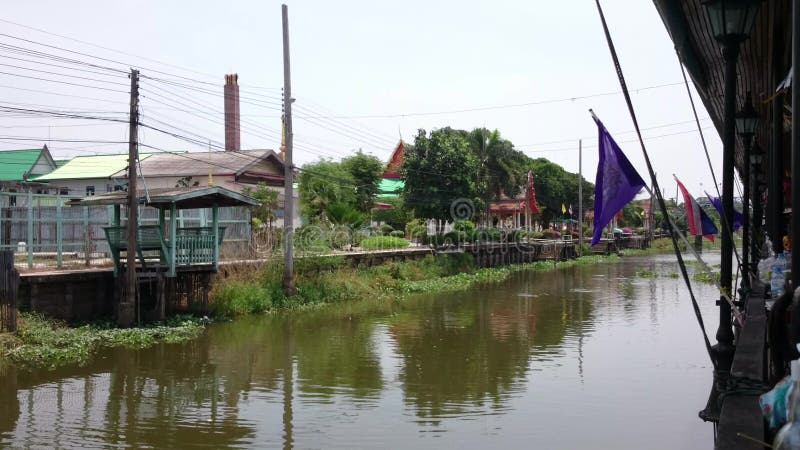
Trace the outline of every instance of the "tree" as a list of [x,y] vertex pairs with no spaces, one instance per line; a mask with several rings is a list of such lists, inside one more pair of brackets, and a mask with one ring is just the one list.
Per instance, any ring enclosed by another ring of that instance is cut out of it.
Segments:
[[524,188],[526,180],[526,171],[525,167],[529,160],[523,153],[514,149],[513,143],[506,139],[502,138],[498,130],[490,131],[485,128],[477,128],[468,133],[468,137],[472,150],[475,154],[480,164],[479,177],[479,194],[488,201],[498,200],[502,192],[509,197],[515,197],[521,193]]
[[[543,223],[547,223],[554,218],[562,215],[561,205],[573,205],[573,212],[577,215],[578,195],[578,175],[566,171],[559,165],[544,158],[539,158],[531,161],[530,167],[534,170],[534,185],[536,192],[536,197]],[[582,189],[584,210],[590,210],[593,200],[594,185],[584,179]]]
[[355,182],[356,186],[354,206],[360,211],[366,213],[372,208],[378,191],[379,185],[383,171],[383,164],[377,157],[365,154],[359,149],[355,155],[342,159],[341,164],[343,169],[347,171]]
[[403,230],[408,222],[414,219],[413,212],[405,207],[401,197],[380,198],[381,203],[389,203],[392,207],[388,209],[377,209],[373,211],[372,216],[374,221],[387,223],[397,230]]
[[316,162],[303,165],[298,177],[301,212],[312,223],[328,223],[327,211],[332,204],[343,203],[354,205],[356,200],[356,183],[350,173],[340,163],[325,159],[322,159]]
[[633,227],[639,227],[643,225],[644,217],[644,210],[639,206],[637,201],[633,200],[625,205],[622,210],[622,218],[618,222],[620,226]]
[[278,192],[270,188],[263,182],[259,182],[254,190],[249,187],[243,189],[242,193],[253,198],[259,202],[259,204],[251,208],[251,218],[256,226],[266,223],[271,230],[274,217],[274,212],[278,207]]
[[479,162],[472,151],[464,133],[448,127],[431,131],[429,137],[425,130],[420,129],[415,139],[414,147],[406,150],[404,163],[401,172],[405,184],[402,195],[405,205],[414,211],[415,216],[436,219],[443,221],[458,219],[471,219],[475,212],[474,200],[478,192],[476,180],[479,166]]
[[195,187],[199,186],[199,181],[193,181],[193,177],[191,176],[185,176],[183,177],[178,179],[176,183],[175,187]]

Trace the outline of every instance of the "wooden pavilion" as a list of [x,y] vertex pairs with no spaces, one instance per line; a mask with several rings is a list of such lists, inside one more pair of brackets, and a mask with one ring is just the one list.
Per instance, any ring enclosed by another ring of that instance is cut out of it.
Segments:
[[[220,245],[224,237],[225,228],[219,225],[219,207],[254,206],[258,204],[256,200],[225,188],[217,186],[202,187],[184,187],[151,189],[137,192],[139,205],[152,207],[158,210],[158,225],[137,225],[136,255],[137,267],[133,268],[137,274],[139,299],[136,306],[137,318],[147,317],[161,320],[170,312],[192,311],[200,313],[206,313],[211,274],[217,272],[219,265]],[[80,205],[104,205],[114,207],[113,224],[104,228],[114,263],[114,272],[118,287],[116,297],[118,304],[126,288],[120,275],[129,269],[126,265],[128,246],[126,230],[129,225],[121,221],[121,206],[127,202],[128,192],[118,191],[77,200]],[[188,227],[179,227],[177,211],[183,209],[198,209],[211,208],[212,222],[210,226]]]

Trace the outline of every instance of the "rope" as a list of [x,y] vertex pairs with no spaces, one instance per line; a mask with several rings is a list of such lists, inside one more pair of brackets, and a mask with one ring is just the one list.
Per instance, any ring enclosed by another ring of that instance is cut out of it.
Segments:
[[[641,133],[640,129],[625,80],[607,24],[599,0],[595,0],[602,24],[606,40],[609,48],[620,85],[641,146],[651,180],[654,192],[663,216],[669,218],[669,214],[647,151]],[[710,359],[716,370],[717,362],[714,358],[710,342],[705,327],[698,303],[693,292],[687,270],[681,254],[674,231],[671,235],[673,247],[680,269],[681,273],[689,291],[690,296],[695,315],[702,333],[705,346]],[[670,217],[670,226],[675,230],[674,225]]]
[[724,384],[719,392],[717,400],[720,409],[726,397],[741,396],[757,396],[769,391],[773,388],[760,380],[744,377],[736,376],[723,371],[715,371],[715,379],[724,380]]

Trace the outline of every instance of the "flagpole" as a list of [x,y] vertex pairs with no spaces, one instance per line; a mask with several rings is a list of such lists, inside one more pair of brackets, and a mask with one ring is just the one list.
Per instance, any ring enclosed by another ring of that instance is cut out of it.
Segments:
[[579,198],[578,201],[579,231],[578,229],[579,236],[578,255],[582,256],[583,228],[583,213],[582,180],[582,140],[579,140],[579,146],[578,150],[579,156],[578,188],[578,194]]

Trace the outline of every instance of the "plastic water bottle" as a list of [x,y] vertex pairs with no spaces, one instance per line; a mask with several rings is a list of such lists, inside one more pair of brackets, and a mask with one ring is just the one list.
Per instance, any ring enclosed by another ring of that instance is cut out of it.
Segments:
[[781,297],[784,293],[785,279],[782,266],[776,264],[772,270],[772,275],[770,280],[771,294],[771,298],[776,300]]
[[778,432],[773,443],[773,449],[787,450],[791,449],[796,450],[800,449],[800,361],[794,359],[791,363],[791,372],[792,386],[790,387],[788,404],[788,421]]
[[783,252],[776,254],[775,265],[781,266],[781,270],[784,274],[785,273],[787,266],[787,260],[785,254]]

